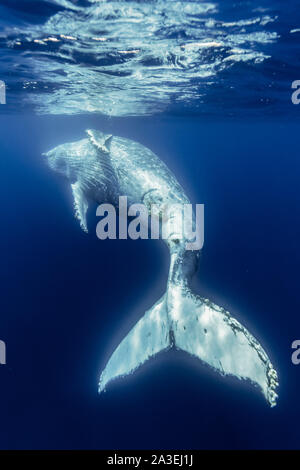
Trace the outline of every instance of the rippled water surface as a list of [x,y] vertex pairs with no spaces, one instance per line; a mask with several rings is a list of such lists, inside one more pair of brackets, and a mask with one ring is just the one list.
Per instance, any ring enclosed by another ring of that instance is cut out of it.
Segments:
[[300,23],[297,2],[263,0],[259,3],[249,1],[235,2],[224,0],[219,2],[162,0],[132,1],[79,0],[25,1],[2,0],[0,8],[0,76],[7,84],[10,99],[6,111],[19,111],[23,108],[33,108],[37,113],[66,114],[97,112],[111,116],[147,115],[160,112],[225,116],[256,115],[263,109],[265,114],[277,114],[293,112],[289,97],[291,82],[298,78],[296,66],[300,62],[296,52],[300,41]]

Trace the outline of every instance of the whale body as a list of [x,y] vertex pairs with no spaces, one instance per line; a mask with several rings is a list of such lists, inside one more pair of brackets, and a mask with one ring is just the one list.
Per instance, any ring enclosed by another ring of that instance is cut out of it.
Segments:
[[[276,405],[277,374],[267,354],[257,340],[229,312],[210,301],[192,292],[190,285],[198,266],[199,258],[199,250],[186,250],[186,240],[174,237],[174,230],[170,230],[169,236],[164,240],[167,244],[170,252],[170,269],[165,294],[143,316],[121,342],[109,359],[99,379],[99,392],[103,391],[111,380],[132,373],[148,359],[159,352],[172,347],[182,350],[196,357],[224,375],[230,375],[249,380],[260,388],[271,407]],[[83,230],[87,232],[87,211],[90,200],[100,204],[106,202],[117,205],[119,196],[127,196],[129,204],[142,203],[150,210],[152,203],[164,208],[167,204],[191,204],[183,189],[167,166],[148,148],[132,140],[106,134],[96,130],[86,130],[87,137],[76,142],[59,145],[45,154],[49,167],[67,178],[70,182],[74,198],[75,213]],[[170,220],[163,222],[169,224]]]

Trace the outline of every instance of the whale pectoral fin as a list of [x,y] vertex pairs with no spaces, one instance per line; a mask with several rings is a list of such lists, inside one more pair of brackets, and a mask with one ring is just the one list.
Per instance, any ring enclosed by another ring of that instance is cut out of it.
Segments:
[[81,187],[79,182],[77,181],[76,183],[72,184],[71,185],[74,199],[74,203],[75,217],[79,220],[81,228],[87,233],[88,232],[87,223],[87,217],[88,201]]
[[235,319],[228,312],[209,301],[188,292],[180,294],[181,298],[171,314],[173,321],[173,328],[176,347],[197,357],[224,375],[232,375],[242,379],[249,379],[254,383],[260,386],[267,400],[271,406],[275,406],[277,395],[275,391],[277,384],[277,374],[264,350],[255,338]]
[[137,323],[114,351],[101,375],[99,383],[99,393],[105,390],[107,383],[116,378],[124,376],[135,371],[141,365],[151,357],[163,350],[171,346],[171,342],[170,331],[166,307],[165,296],[163,296]]
[[93,130],[89,129],[90,130],[86,130],[86,132],[92,144],[98,148],[101,151],[106,154],[109,154],[110,150],[110,146],[113,136],[109,134],[105,134],[102,132],[97,130]]

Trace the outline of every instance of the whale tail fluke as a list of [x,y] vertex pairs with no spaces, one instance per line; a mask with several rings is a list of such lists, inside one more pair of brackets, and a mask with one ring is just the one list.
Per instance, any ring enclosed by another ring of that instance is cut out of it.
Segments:
[[176,348],[183,350],[196,357],[216,370],[223,375],[232,375],[240,379],[247,379],[259,386],[271,407],[275,406],[277,397],[275,390],[278,385],[277,374],[264,350],[257,340],[227,311],[208,300],[194,294],[188,289],[183,289],[180,294],[176,293],[174,306],[169,309],[172,322]]
[[150,358],[159,352],[166,349],[171,346],[170,335],[170,331],[165,296],[163,296],[137,323],[114,351],[101,375],[99,383],[99,393],[105,390],[106,384],[113,379],[119,377],[124,376],[135,371],[136,369]]
[[271,406],[275,406],[277,395],[275,391],[277,384],[277,374],[264,350],[255,338],[235,319],[228,312],[209,301],[194,294],[186,287],[171,285],[166,293],[138,322],[123,340],[113,353],[101,375],[99,386],[99,392],[103,391],[110,380],[131,373],[151,357],[161,351],[173,346],[186,352],[198,358],[224,375],[232,375],[242,379],[248,379],[260,387],[265,397]]

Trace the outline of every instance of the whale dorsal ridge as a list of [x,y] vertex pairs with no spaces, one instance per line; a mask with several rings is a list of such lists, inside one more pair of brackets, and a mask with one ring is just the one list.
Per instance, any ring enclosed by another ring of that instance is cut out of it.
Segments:
[[90,130],[86,130],[86,132],[92,144],[95,146],[105,154],[109,154],[111,141],[113,136],[108,134],[104,134],[103,132],[97,130],[93,130],[89,129]]

